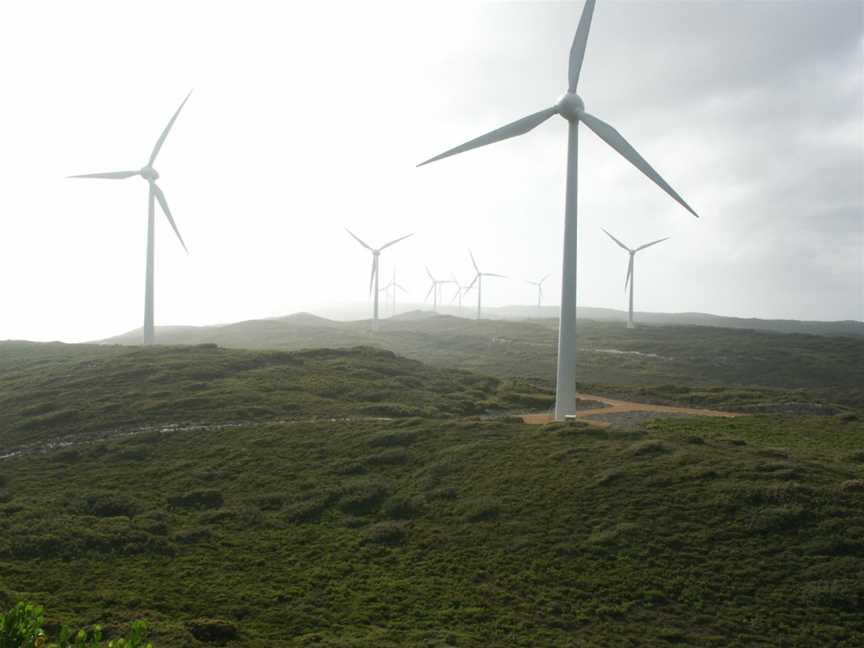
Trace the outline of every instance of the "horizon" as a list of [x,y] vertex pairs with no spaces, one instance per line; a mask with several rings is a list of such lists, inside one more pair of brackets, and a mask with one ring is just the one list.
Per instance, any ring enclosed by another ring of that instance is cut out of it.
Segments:
[[[156,330],[217,328],[233,326],[249,322],[285,319],[301,315],[307,315],[326,321],[344,324],[372,322],[372,312],[361,314],[371,307],[363,302],[348,302],[339,304],[310,305],[309,308],[287,313],[229,321],[195,324],[173,323],[157,324]],[[421,314],[477,321],[474,309],[465,305],[460,313],[457,305],[439,306],[439,311],[434,311],[428,304],[411,302],[397,304],[397,313],[391,313],[388,308],[382,308],[379,316],[381,322],[407,315]],[[760,322],[796,322],[804,324],[836,324],[851,323],[864,325],[863,320],[802,320],[783,318],[742,317],[692,311],[670,312],[634,310],[634,314],[638,317],[682,318],[690,316]],[[484,320],[508,321],[515,322],[537,320],[557,320],[559,304],[543,304],[541,308],[549,312],[538,317],[530,313],[518,314],[506,311],[537,310],[537,305],[513,304],[484,307]],[[144,328],[138,327],[112,333],[102,338],[91,338],[78,340],[9,338],[0,340],[0,342],[24,342],[78,344],[100,344],[112,340],[140,334]],[[601,322],[626,321],[628,311],[620,309],[579,305],[576,319]],[[639,326],[658,326],[669,325],[692,326],[715,326],[712,324],[695,324],[684,322],[674,324],[662,322],[640,321]],[[606,318],[593,317],[584,311],[601,311],[597,315],[607,314]]]

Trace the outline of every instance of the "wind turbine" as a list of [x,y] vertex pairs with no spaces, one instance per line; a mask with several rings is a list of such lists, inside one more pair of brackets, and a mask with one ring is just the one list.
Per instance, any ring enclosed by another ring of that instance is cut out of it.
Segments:
[[154,249],[155,201],[158,201],[163,211],[184,249],[188,255],[188,250],[176,225],[162,190],[155,182],[160,177],[153,165],[169,132],[183,107],[191,94],[191,91],[180,105],[157,140],[146,165],[138,170],[97,173],[71,176],[73,178],[123,179],[138,175],[147,180],[149,185],[147,242],[143,341],[145,345],[152,345],[154,341]]
[[462,298],[468,290],[468,286],[463,286],[456,278],[454,274],[452,277],[452,282],[456,285],[457,289],[452,300],[451,299],[451,304],[458,299],[458,308],[461,315],[463,306],[462,303]]
[[481,319],[482,311],[482,280],[484,276],[491,277],[506,278],[505,276],[494,273],[485,273],[480,271],[472,252],[469,249],[469,254],[476,273],[472,281],[467,288],[465,292],[469,292],[476,282],[478,287],[477,319]]
[[567,120],[569,125],[568,142],[561,310],[560,314],[555,416],[559,420],[575,413],[576,347],[577,193],[578,135],[580,122],[584,124],[692,214],[698,216],[681,197],[613,127],[585,111],[584,102],[577,93],[579,79],[595,4],[595,0],[586,0],[569,55],[568,90],[555,105],[501,127],[425,161],[418,166],[479,147],[527,133],[556,114]]
[[640,246],[634,249],[630,248],[624,244],[603,228],[604,232],[619,246],[629,253],[629,263],[624,288],[626,292],[629,283],[630,290],[629,295],[629,307],[627,325],[628,329],[634,329],[633,312],[633,300],[634,260],[635,254],[640,251],[669,239],[671,237],[666,237]]
[[396,270],[394,266],[391,281],[381,289],[389,297],[391,304],[391,315],[395,315],[396,311],[396,293],[397,289],[407,294],[407,290],[396,281]]
[[432,274],[427,265],[425,269],[432,283],[424,299],[424,302],[428,300],[430,294],[433,295],[433,311],[437,313],[437,308],[440,290],[440,286],[445,284],[456,283],[452,280],[437,280]]
[[527,280],[527,284],[528,283],[537,287],[538,293],[537,300],[538,316],[542,313],[541,309],[542,305],[542,300],[543,292],[542,285],[545,281],[550,275],[547,274],[542,278],[538,281],[533,281]]
[[385,249],[413,235],[413,233],[403,236],[391,241],[376,249],[369,246],[352,232],[346,228],[346,231],[359,243],[365,248],[371,252],[373,257],[369,288],[370,294],[374,294],[373,321],[372,325],[373,330],[377,330],[378,326],[379,302],[378,273],[380,253]]

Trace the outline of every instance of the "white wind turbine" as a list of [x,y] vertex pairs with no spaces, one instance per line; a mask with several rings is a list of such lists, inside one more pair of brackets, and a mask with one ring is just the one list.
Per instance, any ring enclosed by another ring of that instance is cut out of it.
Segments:
[[400,290],[407,295],[407,290],[396,281],[396,270],[394,266],[391,281],[381,289],[389,299],[391,304],[391,315],[395,315],[396,311],[396,298],[397,290]]
[[456,283],[452,280],[437,280],[432,274],[427,265],[425,269],[432,283],[424,299],[424,302],[428,300],[429,296],[433,295],[433,311],[437,313],[438,300],[439,300],[440,287],[445,284]]
[[537,299],[538,317],[542,312],[542,304],[543,290],[542,285],[550,275],[547,274],[542,278],[538,281],[533,281],[527,280],[527,284],[528,283],[537,287]]
[[568,91],[552,106],[499,128],[423,162],[419,166],[459,153],[527,133],[557,113],[569,122],[566,188],[561,310],[560,314],[555,417],[559,420],[575,413],[576,344],[577,196],[578,131],[580,122],[585,125],[691,213],[698,216],[672,188],[613,127],[585,111],[583,100],[576,94],[594,8],[595,0],[586,1],[569,54]]
[[481,319],[482,313],[482,281],[483,277],[488,277],[507,278],[503,275],[492,273],[487,273],[481,272],[471,251],[469,249],[469,254],[476,273],[472,281],[465,291],[467,293],[476,283],[478,288],[477,315],[477,320]]
[[149,186],[147,242],[143,339],[144,344],[151,346],[154,342],[154,271],[155,243],[154,236],[155,214],[155,205],[154,201],[158,201],[163,211],[184,249],[189,253],[172,216],[163,192],[155,182],[160,176],[153,166],[156,158],[169,132],[183,107],[191,94],[191,91],[180,105],[160,135],[145,166],[138,170],[97,173],[71,176],[73,178],[123,179],[138,175],[148,181]]
[[346,231],[359,243],[365,248],[371,252],[373,257],[369,288],[370,294],[374,295],[373,320],[372,325],[373,329],[377,330],[379,317],[379,291],[378,284],[379,274],[378,270],[380,253],[385,249],[413,235],[413,233],[403,236],[391,241],[376,249],[369,246],[352,232],[346,228]]
[[604,232],[619,246],[629,253],[629,260],[626,278],[624,288],[626,292],[629,283],[630,292],[629,293],[629,307],[627,325],[628,330],[634,328],[633,311],[633,301],[634,263],[634,258],[636,253],[651,246],[655,245],[669,239],[671,237],[666,237],[640,246],[634,249],[630,248],[624,244],[603,228]]
[[452,297],[451,304],[458,299],[458,305],[459,313],[461,314],[463,308],[462,299],[464,295],[468,290],[468,286],[464,286],[456,279],[455,275],[452,275],[452,283],[456,285],[456,291],[453,298]]

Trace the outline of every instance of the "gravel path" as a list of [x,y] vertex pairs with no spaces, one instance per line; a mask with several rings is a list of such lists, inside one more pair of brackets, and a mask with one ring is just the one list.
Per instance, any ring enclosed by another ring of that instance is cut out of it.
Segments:
[[[611,424],[628,426],[633,425],[655,418],[677,416],[716,417],[731,418],[739,415],[735,413],[715,410],[649,404],[625,401],[594,395],[580,393],[576,395],[578,400],[599,402],[603,404],[601,408],[581,409],[577,407],[575,417],[597,427],[607,427]],[[552,413],[521,415],[524,422],[531,424],[544,424],[554,420]]]

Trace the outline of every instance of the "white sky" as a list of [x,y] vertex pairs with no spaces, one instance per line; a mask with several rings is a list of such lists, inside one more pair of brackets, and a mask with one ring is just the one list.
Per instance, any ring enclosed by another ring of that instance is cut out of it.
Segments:
[[[400,281],[419,302],[428,288],[423,267],[470,280],[469,246],[484,269],[513,277],[484,283],[484,304],[533,303],[535,290],[523,281],[551,273],[546,300],[559,301],[566,121],[556,117],[528,135],[416,169],[417,162],[555,102],[566,86],[567,54],[583,3],[146,2],[33,2],[0,3],[0,60],[4,61],[0,110],[0,224],[0,338],[73,341],[102,338],[142,325],[147,188],[144,180],[69,180],[66,175],[141,168],[164,125],[189,89],[195,89],[154,165],[191,255],[186,255],[157,211],[156,325],[228,322],[365,299],[370,259],[343,230],[345,225],[374,246],[411,231],[417,235],[382,254],[382,280],[396,263]],[[583,126],[580,159],[579,305],[623,308],[626,255],[604,237],[601,226],[634,246],[666,235],[673,239],[636,257],[636,308],[654,311],[698,311],[741,316],[864,320],[864,2],[671,2],[598,0],[579,90],[589,111],[614,125],[703,217],[697,221]]]

